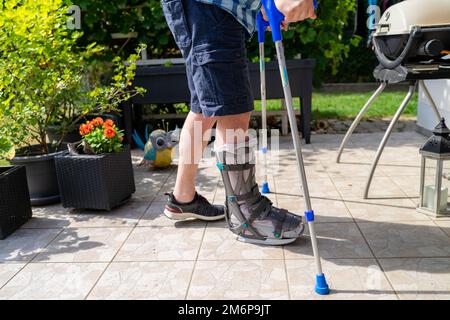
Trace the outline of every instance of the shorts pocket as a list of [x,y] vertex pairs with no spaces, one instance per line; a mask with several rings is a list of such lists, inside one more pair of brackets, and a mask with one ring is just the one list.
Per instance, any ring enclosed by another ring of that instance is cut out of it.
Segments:
[[189,28],[186,21],[183,5],[181,0],[162,0],[161,2],[164,15],[166,19],[168,25],[173,35],[176,42],[180,49],[185,48],[191,45],[191,37]]
[[193,54],[194,56],[193,63],[198,66],[204,65],[210,63],[236,62],[240,62],[244,60],[245,56],[245,48],[238,46],[230,46],[218,44],[206,44],[204,45],[199,45],[193,48]]
[[248,79],[248,71],[244,48],[238,47],[225,47],[221,45],[219,49],[209,46],[201,46],[193,49],[193,66],[194,70],[193,77],[199,99],[201,104],[206,106],[210,105],[215,106],[231,106],[247,95],[249,90]]

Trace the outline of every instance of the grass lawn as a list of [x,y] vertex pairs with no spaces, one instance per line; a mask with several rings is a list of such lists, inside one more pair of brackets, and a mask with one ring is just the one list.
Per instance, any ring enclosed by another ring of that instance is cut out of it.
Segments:
[[[314,119],[350,119],[354,118],[365,103],[374,92],[368,92],[366,93],[314,93],[312,102],[313,106]],[[386,116],[392,116],[400,105],[407,92],[386,92],[379,96],[379,97],[366,114],[364,118],[382,118]],[[416,116],[418,97],[416,93],[409,105],[402,115],[408,116]],[[280,100],[268,100],[268,110],[280,110]],[[261,110],[261,102],[256,100],[255,104],[256,110]],[[299,99],[294,99],[294,107],[298,109],[299,103]]]

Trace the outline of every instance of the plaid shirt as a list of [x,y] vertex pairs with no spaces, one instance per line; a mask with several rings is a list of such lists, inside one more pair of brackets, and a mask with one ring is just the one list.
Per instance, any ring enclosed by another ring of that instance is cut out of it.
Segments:
[[196,0],[203,3],[216,5],[232,14],[248,31],[252,35],[256,28],[256,16],[259,11],[261,7],[261,0]]

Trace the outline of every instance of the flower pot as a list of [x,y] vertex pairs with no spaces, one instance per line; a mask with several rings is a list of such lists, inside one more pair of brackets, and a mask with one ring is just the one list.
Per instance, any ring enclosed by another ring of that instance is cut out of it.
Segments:
[[115,153],[111,153],[98,155],[77,155],[63,154],[56,157],[56,166],[58,181],[61,192],[61,198],[63,206],[67,208],[104,210],[110,210],[128,200],[135,191],[135,183],[130,150],[129,146],[125,146],[123,151]]
[[66,151],[61,151],[59,152],[54,152],[47,154],[33,154],[26,156],[17,156],[12,159],[11,164],[16,165],[21,165],[25,166],[31,202],[32,206],[38,206],[56,203],[60,201],[60,196],[56,174],[55,163],[54,159],[56,155],[64,153]]
[[16,166],[14,167],[0,167],[0,240],[4,239],[10,235],[32,217],[32,213],[29,193],[27,181],[26,170],[25,166]]

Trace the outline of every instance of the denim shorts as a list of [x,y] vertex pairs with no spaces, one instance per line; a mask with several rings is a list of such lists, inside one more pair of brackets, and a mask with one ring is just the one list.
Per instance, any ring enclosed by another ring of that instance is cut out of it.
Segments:
[[250,83],[247,57],[245,44],[249,37],[247,30],[229,13],[214,5],[206,4],[193,0],[161,0],[163,11],[170,29],[186,63],[188,83],[191,95],[190,108],[192,112],[202,114],[206,117],[211,117],[233,115],[245,113],[253,110],[253,97]]

